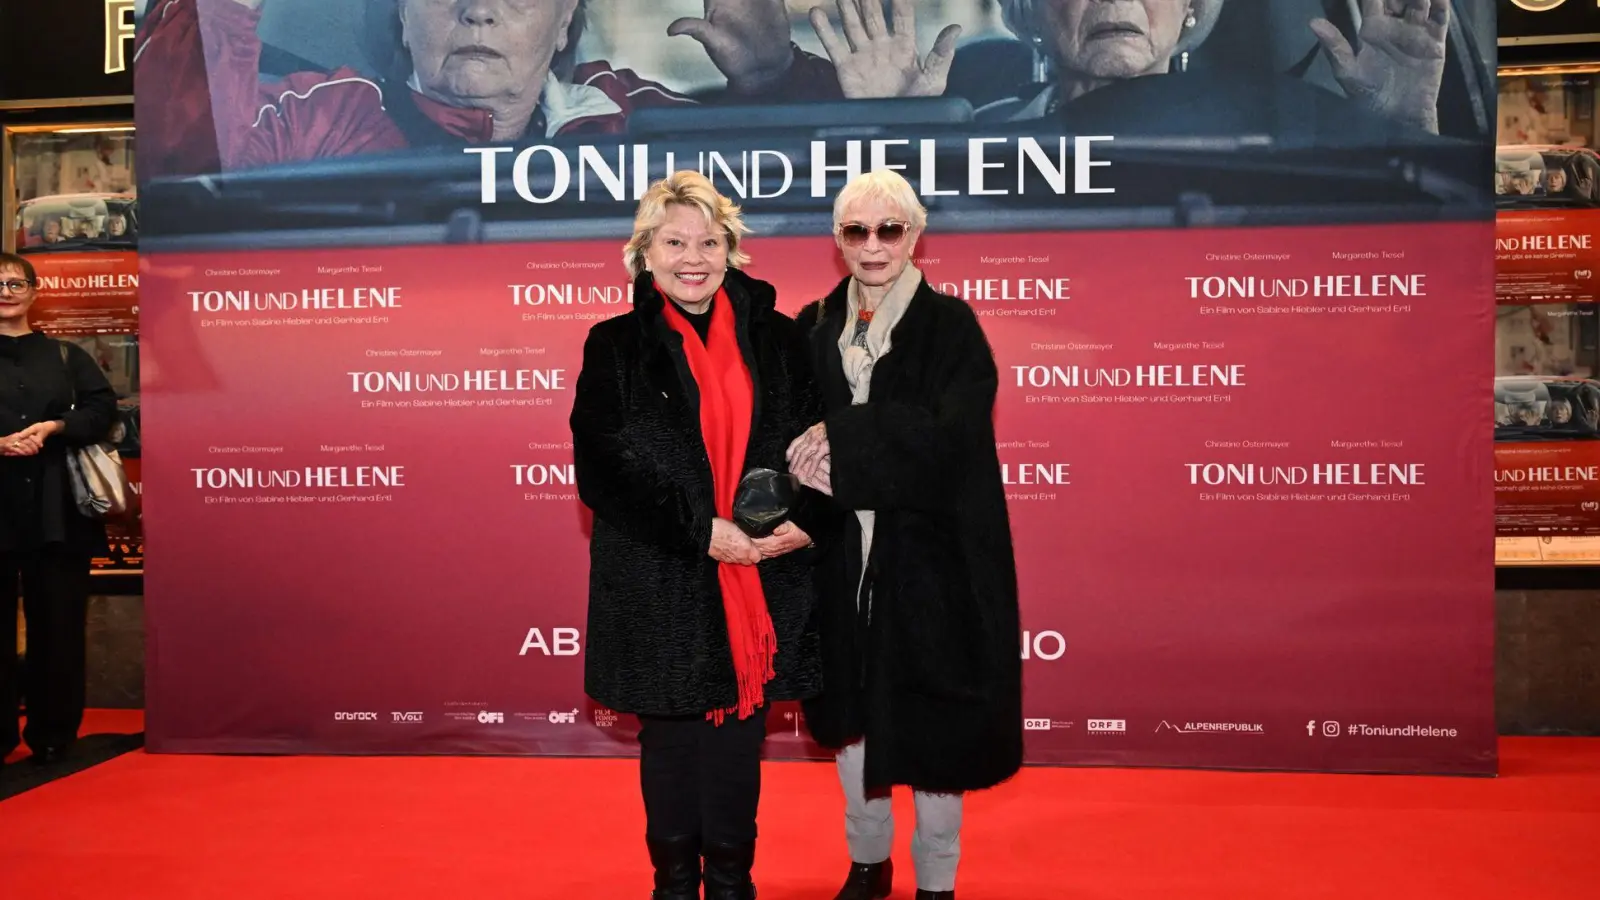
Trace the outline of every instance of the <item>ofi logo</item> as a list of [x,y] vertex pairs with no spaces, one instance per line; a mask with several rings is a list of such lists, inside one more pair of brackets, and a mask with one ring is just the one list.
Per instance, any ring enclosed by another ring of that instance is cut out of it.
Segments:
[[535,627],[529,629],[519,651],[519,656],[527,656],[531,651],[547,656],[577,656],[581,652],[580,641],[580,631],[576,628],[551,628],[549,640],[540,628]]
[[378,717],[375,712],[335,712],[334,717],[335,721],[376,721]]
[[574,724],[576,723],[579,710],[574,709],[569,711],[553,711],[549,713],[547,718],[549,723],[554,724]]
[[504,724],[504,714],[500,712],[479,711],[477,719],[480,724]]
[[1023,631],[1021,659],[1027,660],[1036,658],[1045,661],[1054,661],[1060,659],[1065,653],[1067,644],[1061,632],[1050,630],[1035,632]]

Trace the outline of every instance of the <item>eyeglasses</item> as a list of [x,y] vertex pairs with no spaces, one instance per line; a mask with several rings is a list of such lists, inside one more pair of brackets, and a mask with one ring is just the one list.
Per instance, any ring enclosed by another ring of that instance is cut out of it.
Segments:
[[875,233],[882,244],[891,246],[899,243],[905,236],[908,230],[908,224],[894,221],[887,221],[873,228],[859,223],[847,223],[839,226],[837,232],[846,244],[852,246],[859,246],[866,243],[870,236]]
[[7,280],[5,281],[0,281],[0,289],[7,289],[14,294],[20,294],[32,287],[31,282],[20,280]]

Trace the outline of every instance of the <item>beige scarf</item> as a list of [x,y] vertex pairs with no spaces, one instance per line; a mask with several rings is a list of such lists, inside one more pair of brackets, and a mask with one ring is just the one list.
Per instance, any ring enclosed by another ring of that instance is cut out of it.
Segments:
[[[845,377],[852,390],[852,405],[866,404],[869,396],[872,372],[876,362],[891,351],[891,333],[906,311],[923,280],[923,274],[914,266],[908,264],[875,311],[865,333],[866,348],[855,343],[856,325],[861,307],[859,299],[859,286],[852,277],[847,291],[848,315],[839,342]],[[862,534],[862,581],[871,550],[876,514],[871,510],[856,510]],[[857,600],[860,604],[861,583],[858,582]]]

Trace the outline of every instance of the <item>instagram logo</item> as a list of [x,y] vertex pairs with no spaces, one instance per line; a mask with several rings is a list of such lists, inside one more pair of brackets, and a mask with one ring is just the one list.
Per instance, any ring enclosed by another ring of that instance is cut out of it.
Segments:
[[1325,737],[1339,737],[1341,730],[1339,723],[1331,721],[1322,723],[1322,731]]

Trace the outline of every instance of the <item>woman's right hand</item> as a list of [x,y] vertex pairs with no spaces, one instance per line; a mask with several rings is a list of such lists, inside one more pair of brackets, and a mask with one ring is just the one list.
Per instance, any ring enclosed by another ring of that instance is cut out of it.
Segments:
[[737,525],[727,519],[717,518],[713,520],[712,536],[708,555],[720,562],[739,565],[755,565],[763,559],[761,553],[750,537],[743,532]]
[[808,18],[835,67],[843,95],[848,99],[942,96],[962,28],[950,24],[940,32],[925,60],[918,56],[913,0],[892,0],[892,25],[885,21],[880,0],[836,0],[844,37],[837,34],[823,6],[812,7]]

